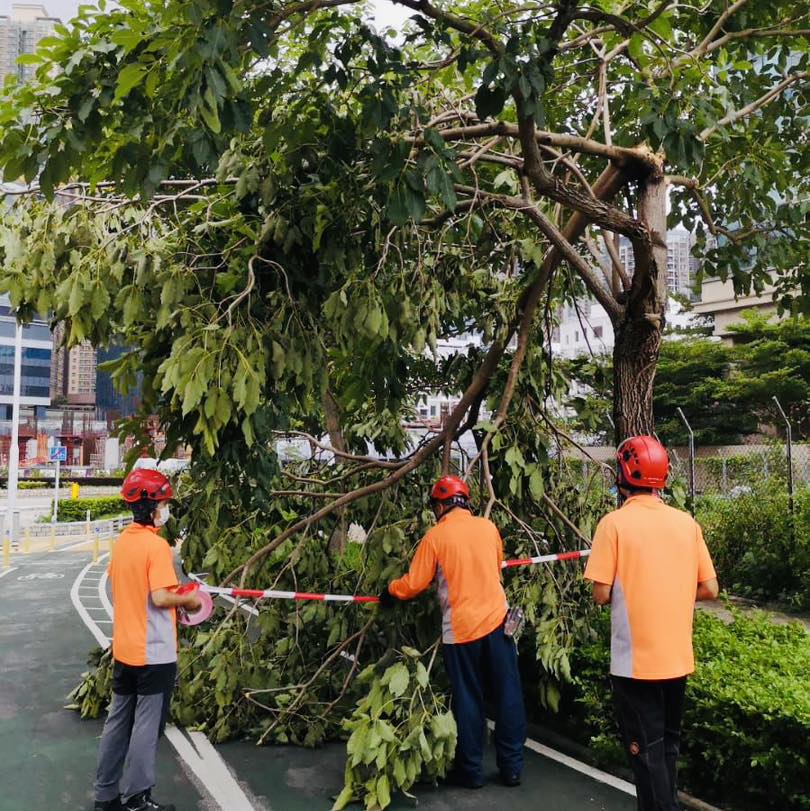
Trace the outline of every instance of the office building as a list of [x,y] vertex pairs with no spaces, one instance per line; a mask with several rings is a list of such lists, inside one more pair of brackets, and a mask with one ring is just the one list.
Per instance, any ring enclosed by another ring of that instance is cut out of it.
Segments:
[[[110,418],[118,418],[131,416],[135,411],[139,402],[140,376],[138,386],[135,390],[124,395],[117,391],[114,385],[111,373],[98,369],[96,383],[96,407]],[[114,346],[98,351],[97,360],[99,367],[106,362],[118,359],[128,351],[125,347]]]
[[[42,409],[50,405],[49,379],[52,354],[52,336],[48,326],[44,321],[36,320],[22,329],[21,405]],[[10,419],[13,394],[16,321],[8,297],[3,295],[0,299],[0,413],[6,419]]]
[[75,347],[68,349],[64,346],[64,324],[57,324],[53,336],[53,362],[50,375],[50,396],[55,405],[62,405],[85,409],[95,408],[96,401],[97,351],[90,343],[86,341]]
[[4,76],[15,75],[21,84],[32,78],[36,69],[35,65],[19,65],[17,61],[19,56],[34,52],[39,41],[45,37],[51,35],[58,19],[50,17],[44,6],[35,4],[21,4],[13,3],[10,15],[0,15],[0,75]]

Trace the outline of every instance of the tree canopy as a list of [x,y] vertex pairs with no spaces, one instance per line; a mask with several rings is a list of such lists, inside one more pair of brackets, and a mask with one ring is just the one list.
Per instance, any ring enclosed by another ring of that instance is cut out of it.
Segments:
[[[776,395],[791,421],[794,439],[810,439],[808,420],[810,412],[810,319],[800,317],[776,321],[751,311],[730,328],[735,340],[729,344],[699,335],[685,335],[663,342],[660,354],[654,403],[656,433],[669,445],[686,445],[689,437],[677,410],[682,409],[695,433],[697,445],[737,444],[747,436],[764,431],[783,432],[783,420],[773,400]],[[569,362],[567,372],[583,388],[583,393],[568,400],[577,413],[573,427],[591,433],[609,434],[610,426],[606,416],[609,412],[611,389],[610,359],[606,357],[583,357]]]
[[[665,313],[665,234],[668,218],[699,230],[709,271],[732,278],[737,288],[760,287],[776,267],[782,306],[807,309],[807,7],[783,0],[769,4],[710,2],[700,9],[668,2],[508,2],[397,0],[414,14],[402,32],[377,31],[367,6],[358,0],[124,0],[114,7],[87,7],[24,60],[38,65],[35,82],[8,86],[0,108],[0,169],[32,185],[3,217],[1,286],[24,319],[39,314],[65,324],[68,344],[122,342],[132,350],[113,365],[122,386],[143,373],[142,411],[121,430],[142,437],[144,419],[156,414],[173,443],[190,443],[195,457],[181,523],[189,564],[219,580],[288,583],[304,575],[315,584],[373,591],[403,563],[413,534],[426,524],[417,489],[458,458],[456,437],[475,429],[477,494],[506,530],[511,551],[545,542],[563,548],[584,542],[598,508],[585,481],[570,487],[550,470],[548,448],[556,429],[544,404],[566,384],[545,348],[558,301],[585,289],[607,309],[617,333],[613,406],[617,434],[651,430],[653,383]],[[311,644],[276,649],[267,638],[238,669],[225,663],[247,652],[238,616],[201,641],[185,707],[222,737],[249,729],[263,738],[315,741],[336,731],[357,688],[351,677],[322,666],[354,644],[382,662],[393,641],[357,618],[277,607],[262,617],[263,626]],[[510,587],[531,597],[534,653],[542,664],[542,695],[553,702],[554,679],[565,678],[568,648],[587,625],[572,577],[534,572]],[[348,786],[372,808],[385,805],[388,789],[410,785],[413,767],[394,765],[402,738],[431,729],[431,758],[448,731],[431,717],[365,747]],[[413,444],[401,427],[426,389],[458,394],[457,404],[439,428]],[[327,433],[340,461],[281,469],[274,442],[297,432],[317,448]],[[361,566],[344,566],[345,524],[351,518],[373,528]],[[434,352],[440,341],[471,333],[484,344],[445,356]],[[415,612],[405,624],[412,645],[425,651],[428,614]],[[612,249],[618,234],[632,241],[633,268],[623,267]],[[250,702],[243,688],[255,682],[274,700]],[[402,670],[379,686],[401,696]],[[603,244],[613,258],[605,267],[593,259]]]

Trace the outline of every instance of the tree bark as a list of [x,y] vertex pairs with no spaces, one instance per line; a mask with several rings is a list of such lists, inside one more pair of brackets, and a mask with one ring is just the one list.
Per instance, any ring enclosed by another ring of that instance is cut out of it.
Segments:
[[653,386],[661,339],[661,331],[657,324],[643,319],[635,320],[625,319],[616,331],[613,355],[613,414],[615,430],[615,439],[617,444],[629,436],[642,434],[651,435],[654,431],[653,406]]
[[615,439],[617,444],[629,436],[641,434],[653,435],[655,428],[653,410],[653,386],[665,321],[667,296],[666,187],[663,172],[659,170],[645,179],[640,188],[638,211],[650,238],[634,245],[636,270],[623,314],[614,324],[615,340],[613,359],[613,408]]

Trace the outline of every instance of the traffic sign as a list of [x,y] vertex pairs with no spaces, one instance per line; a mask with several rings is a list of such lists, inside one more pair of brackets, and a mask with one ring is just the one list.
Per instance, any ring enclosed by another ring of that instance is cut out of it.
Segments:
[[67,446],[54,446],[49,449],[49,462],[67,462]]

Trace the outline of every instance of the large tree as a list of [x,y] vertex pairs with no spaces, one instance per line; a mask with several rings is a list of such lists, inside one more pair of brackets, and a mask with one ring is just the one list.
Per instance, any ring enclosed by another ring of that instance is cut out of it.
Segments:
[[[156,413],[173,441],[189,442],[195,458],[182,523],[188,563],[218,579],[316,589],[372,591],[398,570],[424,520],[416,490],[457,456],[455,439],[475,428],[481,503],[497,512],[512,554],[581,544],[601,506],[583,482],[571,487],[559,469],[549,476],[548,446],[555,429],[543,401],[563,384],[545,349],[558,297],[586,288],[609,311],[616,330],[614,409],[618,435],[652,429],[652,390],[664,316],[667,215],[718,239],[708,265],[740,286],[759,285],[770,265],[784,269],[786,307],[795,283],[806,284],[806,136],[807,9],[792,3],[598,3],[398,2],[414,14],[403,33],[376,32],[367,6],[354,0],[169,0],[159,3],[128,0],[105,12],[87,8],[25,60],[38,63],[36,82],[9,90],[0,110],[0,165],[7,180],[21,176],[34,185],[4,218],[1,285],[24,318],[39,312],[65,324],[68,343],[121,341],[133,350],[114,365],[117,381],[144,380],[142,413],[123,430],[142,436],[143,419]],[[316,742],[340,726],[359,660],[390,662],[389,647],[428,647],[430,618],[414,608],[390,638],[358,615],[275,605],[261,612],[262,638],[249,644],[237,615],[194,642],[182,712],[222,737],[249,730],[264,739]],[[353,723],[367,738],[347,789],[383,806],[389,786],[409,787],[422,763],[448,754],[445,722],[403,711],[425,678],[409,652],[394,674],[382,675]],[[510,590],[529,605],[533,628],[527,641],[549,675],[565,678],[569,641],[584,630],[576,577],[538,571],[510,580]],[[410,448],[402,425],[426,388],[462,394],[440,428]],[[280,469],[272,440],[298,432],[316,450],[327,432],[341,465],[311,462]],[[347,561],[344,526],[351,518],[373,529],[361,560]],[[376,702],[383,693],[397,699],[394,740],[380,738]],[[425,350],[473,331],[485,345],[441,357]],[[635,266],[622,267],[614,249],[617,235],[631,240]],[[614,258],[605,271],[594,258],[604,244]],[[553,683],[544,680],[541,695],[554,704]],[[427,751],[411,745],[423,733],[431,738]],[[349,671],[335,669],[352,646]],[[390,460],[366,455],[369,441]]]

